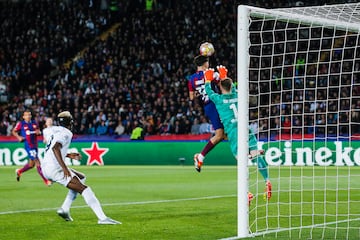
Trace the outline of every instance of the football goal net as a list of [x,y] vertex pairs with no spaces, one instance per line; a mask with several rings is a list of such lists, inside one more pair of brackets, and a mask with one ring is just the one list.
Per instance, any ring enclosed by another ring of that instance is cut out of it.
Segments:
[[[237,238],[263,236],[284,239],[360,239],[360,61],[360,3],[276,9],[264,9],[247,6],[238,6],[237,55],[238,110],[240,114],[238,120],[238,234]],[[265,158],[272,187],[272,195],[270,199],[264,198],[265,182],[256,157],[249,161],[248,154],[249,125],[258,138],[258,148],[265,150]],[[248,206],[247,191],[253,192],[254,198]]]

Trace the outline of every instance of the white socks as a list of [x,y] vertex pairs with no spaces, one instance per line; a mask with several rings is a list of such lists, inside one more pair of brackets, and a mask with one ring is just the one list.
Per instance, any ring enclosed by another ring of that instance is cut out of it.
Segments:
[[100,203],[93,192],[90,187],[87,187],[82,193],[82,195],[84,199],[87,204],[94,212],[100,221],[106,218],[106,216],[101,207]]
[[[73,201],[76,199],[78,192],[77,192],[73,190],[69,189],[69,191],[61,207],[65,212],[69,212]],[[82,178],[84,179],[79,179],[84,185],[85,183],[86,177]]]
[[65,212],[69,212],[70,210],[70,208],[72,203],[76,198],[78,193],[76,191],[69,189],[68,193],[61,207]]

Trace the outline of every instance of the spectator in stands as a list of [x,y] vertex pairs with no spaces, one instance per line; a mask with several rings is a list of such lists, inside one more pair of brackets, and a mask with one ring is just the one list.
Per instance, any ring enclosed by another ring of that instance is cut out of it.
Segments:
[[213,132],[211,124],[210,124],[205,116],[201,116],[201,121],[199,129],[199,132],[200,134],[211,133]]
[[96,121],[97,123],[101,123],[101,121],[105,121],[103,122],[107,121],[107,118],[103,111],[100,111],[98,115],[96,117]]
[[124,134],[125,130],[125,129],[122,123],[121,118],[118,122],[118,125],[116,127],[114,132],[116,136],[120,136]]
[[86,132],[87,132],[88,135],[95,135],[96,133],[96,125],[92,123],[89,123],[89,126]]
[[196,134],[200,134],[200,126],[198,118],[195,118],[193,122],[193,125],[191,127],[191,134],[198,135]]
[[183,134],[188,133],[187,126],[186,118],[184,117],[179,117],[175,119],[175,121],[173,129],[173,134]]
[[100,136],[101,135],[106,135],[108,130],[108,127],[106,125],[104,120],[101,120],[101,121],[96,128],[96,135]]
[[1,121],[0,124],[0,135],[6,136],[7,134],[7,127],[4,122],[5,121]]
[[291,130],[292,134],[302,134],[302,127],[301,116],[295,116],[293,122]]
[[290,134],[291,132],[291,126],[292,126],[291,122],[290,117],[286,116],[282,122],[282,126],[281,130],[282,134]]
[[6,134],[7,136],[11,136],[12,134],[12,129],[14,128],[15,124],[15,122],[13,121],[11,121],[8,126],[7,129]]
[[[115,132],[116,124],[114,120],[112,119],[111,118],[108,122],[107,128],[109,129],[107,131],[108,135],[112,136]],[[107,124],[106,122],[105,125]]]
[[306,134],[313,134],[315,132],[314,125],[315,119],[314,121],[314,116],[312,115],[305,115],[304,122],[305,135]]
[[280,133],[281,125],[280,117],[274,117],[276,118],[272,118],[271,121],[270,130],[271,128],[270,133],[273,137],[274,136],[278,135]]
[[80,127],[78,134],[80,135],[84,135],[87,134],[87,129],[85,125],[83,124],[81,124]]

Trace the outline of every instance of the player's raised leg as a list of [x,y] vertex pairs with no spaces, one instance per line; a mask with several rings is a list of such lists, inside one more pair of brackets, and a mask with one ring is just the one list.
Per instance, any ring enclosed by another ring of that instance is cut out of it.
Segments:
[[[224,139],[224,130],[218,115],[217,111],[211,110],[213,113],[211,114],[215,116],[211,119],[213,126],[215,130],[215,134],[210,139],[201,152],[194,155],[194,159],[195,169],[199,172],[200,172],[206,155],[220,142]],[[218,117],[218,120],[214,120],[217,119]]]
[[46,178],[43,174],[40,164],[39,160],[37,159],[32,162],[35,162],[36,168],[38,173],[42,179],[45,184],[45,185],[50,186],[52,185],[52,182]]
[[25,164],[22,168],[18,169],[17,168],[15,172],[16,174],[16,180],[19,181],[20,181],[20,180],[22,173],[23,173],[33,168],[34,167],[34,163],[33,161],[29,161],[29,162]]

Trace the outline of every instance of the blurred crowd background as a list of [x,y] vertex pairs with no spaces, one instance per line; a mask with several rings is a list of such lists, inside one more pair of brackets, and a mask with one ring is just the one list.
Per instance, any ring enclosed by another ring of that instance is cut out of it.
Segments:
[[[187,77],[196,70],[193,59],[198,53],[198,46],[205,41],[211,41],[214,45],[217,53],[209,59],[211,67],[220,64],[227,66],[231,77],[236,80],[236,11],[238,3],[267,8],[309,6],[350,2],[355,1],[291,0],[287,1],[247,0],[197,0],[50,0],[44,1],[6,0],[0,2],[0,135],[9,135],[16,122],[20,120],[25,109],[31,109],[35,119],[43,129],[46,117],[55,117],[59,111],[70,110],[75,118],[75,134],[117,136],[130,135],[133,129],[139,126],[143,127],[145,135],[190,134],[212,133],[211,124],[204,115],[202,107],[196,102],[190,102],[188,96]],[[250,114],[253,127],[264,133],[262,137],[266,138],[280,133],[279,127],[290,121],[290,126],[298,123],[298,128],[290,129],[288,133],[312,133],[303,127],[305,123],[292,114],[277,112],[272,115],[271,121],[264,116],[270,112],[259,112]],[[358,129],[350,132],[347,120],[343,134],[357,134]],[[328,118],[324,112],[320,118]],[[328,132],[325,128],[319,134]]]

